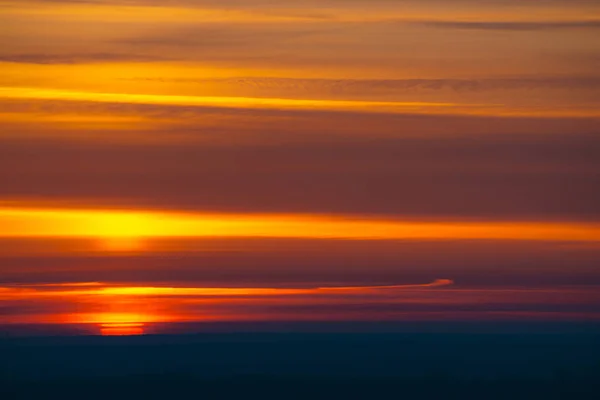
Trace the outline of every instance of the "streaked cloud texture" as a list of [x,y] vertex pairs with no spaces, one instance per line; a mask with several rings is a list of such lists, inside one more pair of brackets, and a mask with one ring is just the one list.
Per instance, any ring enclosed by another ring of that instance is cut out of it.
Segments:
[[[85,300],[111,288],[132,288],[114,315],[133,315],[142,298],[150,298],[175,320],[200,321],[200,305],[208,301],[213,312],[233,320],[249,315],[268,320],[303,320],[316,313],[322,319],[360,320],[369,313],[374,320],[485,319],[504,311],[506,318],[586,320],[597,318],[598,299],[590,291],[600,283],[600,73],[600,2],[579,0],[397,0],[268,1],[264,0],[0,0],[0,298],[0,323],[68,321],[78,303],[97,310]],[[199,290],[203,288],[246,288],[309,292],[268,296],[197,298],[197,292],[163,297],[164,288]],[[441,277],[456,282],[452,287],[369,288],[415,282],[432,282]],[[363,288],[318,295],[305,288],[322,286]],[[143,321],[129,320],[88,322],[126,324],[113,329],[128,329]],[[54,302],[52,295],[63,292],[71,301]],[[552,296],[570,298],[560,305]],[[89,287],[80,282],[104,282]]]

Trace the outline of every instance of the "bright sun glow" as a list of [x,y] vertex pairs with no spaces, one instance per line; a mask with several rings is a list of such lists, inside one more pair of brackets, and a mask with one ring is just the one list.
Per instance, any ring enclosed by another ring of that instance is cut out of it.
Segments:
[[52,237],[93,239],[101,243],[103,251],[127,251],[145,248],[146,240],[157,238],[247,237],[277,237],[294,238],[371,240],[442,239],[472,239],[577,241],[600,242],[600,225],[596,223],[528,222],[522,221],[502,222],[384,220],[352,217],[291,214],[272,215],[244,214],[211,214],[113,210],[9,208],[0,207],[0,237]]
[[90,228],[93,231],[99,236],[102,247],[109,251],[130,251],[142,249],[144,244],[144,238],[157,229],[156,220],[140,214],[114,213],[116,214],[104,213],[101,217],[93,219]]

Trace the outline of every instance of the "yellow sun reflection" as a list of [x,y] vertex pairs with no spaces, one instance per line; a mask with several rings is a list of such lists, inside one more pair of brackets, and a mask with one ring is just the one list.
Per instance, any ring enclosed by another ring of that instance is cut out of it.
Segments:
[[129,336],[140,335],[144,334],[144,323],[104,323],[100,325],[100,334],[103,336]]
[[155,321],[158,317],[154,315],[132,312],[99,312],[101,313],[78,314],[70,315],[71,322],[83,323],[98,326],[101,336],[115,336],[138,335],[144,334],[144,329],[147,323]]

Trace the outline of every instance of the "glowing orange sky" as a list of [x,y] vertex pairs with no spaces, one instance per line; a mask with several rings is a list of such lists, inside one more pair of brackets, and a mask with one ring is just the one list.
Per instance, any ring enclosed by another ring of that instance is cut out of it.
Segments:
[[[534,290],[576,288],[588,297],[588,286],[600,285],[600,186],[600,76],[598,67],[600,3],[581,0],[526,1],[430,0],[279,1],[181,0],[166,2],[155,0],[0,0],[0,290],[10,321],[27,321],[26,307],[50,308],[30,320],[60,315],[102,325],[104,334],[140,333],[140,324],[161,320],[198,320],[200,312],[185,309],[185,303],[211,308],[202,318],[304,320],[320,306],[332,306],[321,318],[363,318],[353,287],[369,298],[367,310],[382,319],[404,318],[397,303],[384,301],[391,292],[411,293],[407,302],[422,304],[409,314],[440,317],[468,303],[471,317],[482,317],[491,310],[562,318],[552,299]],[[471,288],[486,288],[479,298],[499,295],[501,288],[521,288],[522,306],[506,299],[477,312]],[[399,289],[397,282],[429,282],[441,277],[454,278],[465,286]],[[597,297],[585,304],[573,303],[567,314],[585,320]],[[528,306],[529,289],[540,296],[538,306]],[[345,287],[325,293],[302,287]],[[437,306],[429,309],[418,301],[422,294]],[[69,284],[99,281],[96,285]]]

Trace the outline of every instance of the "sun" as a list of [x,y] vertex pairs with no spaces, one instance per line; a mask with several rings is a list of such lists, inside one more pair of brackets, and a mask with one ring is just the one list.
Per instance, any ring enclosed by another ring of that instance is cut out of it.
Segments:
[[131,251],[142,250],[145,246],[147,237],[157,230],[156,222],[151,218],[142,214],[112,213],[107,213],[100,214],[94,221],[92,230],[101,243],[102,248],[108,251]]

